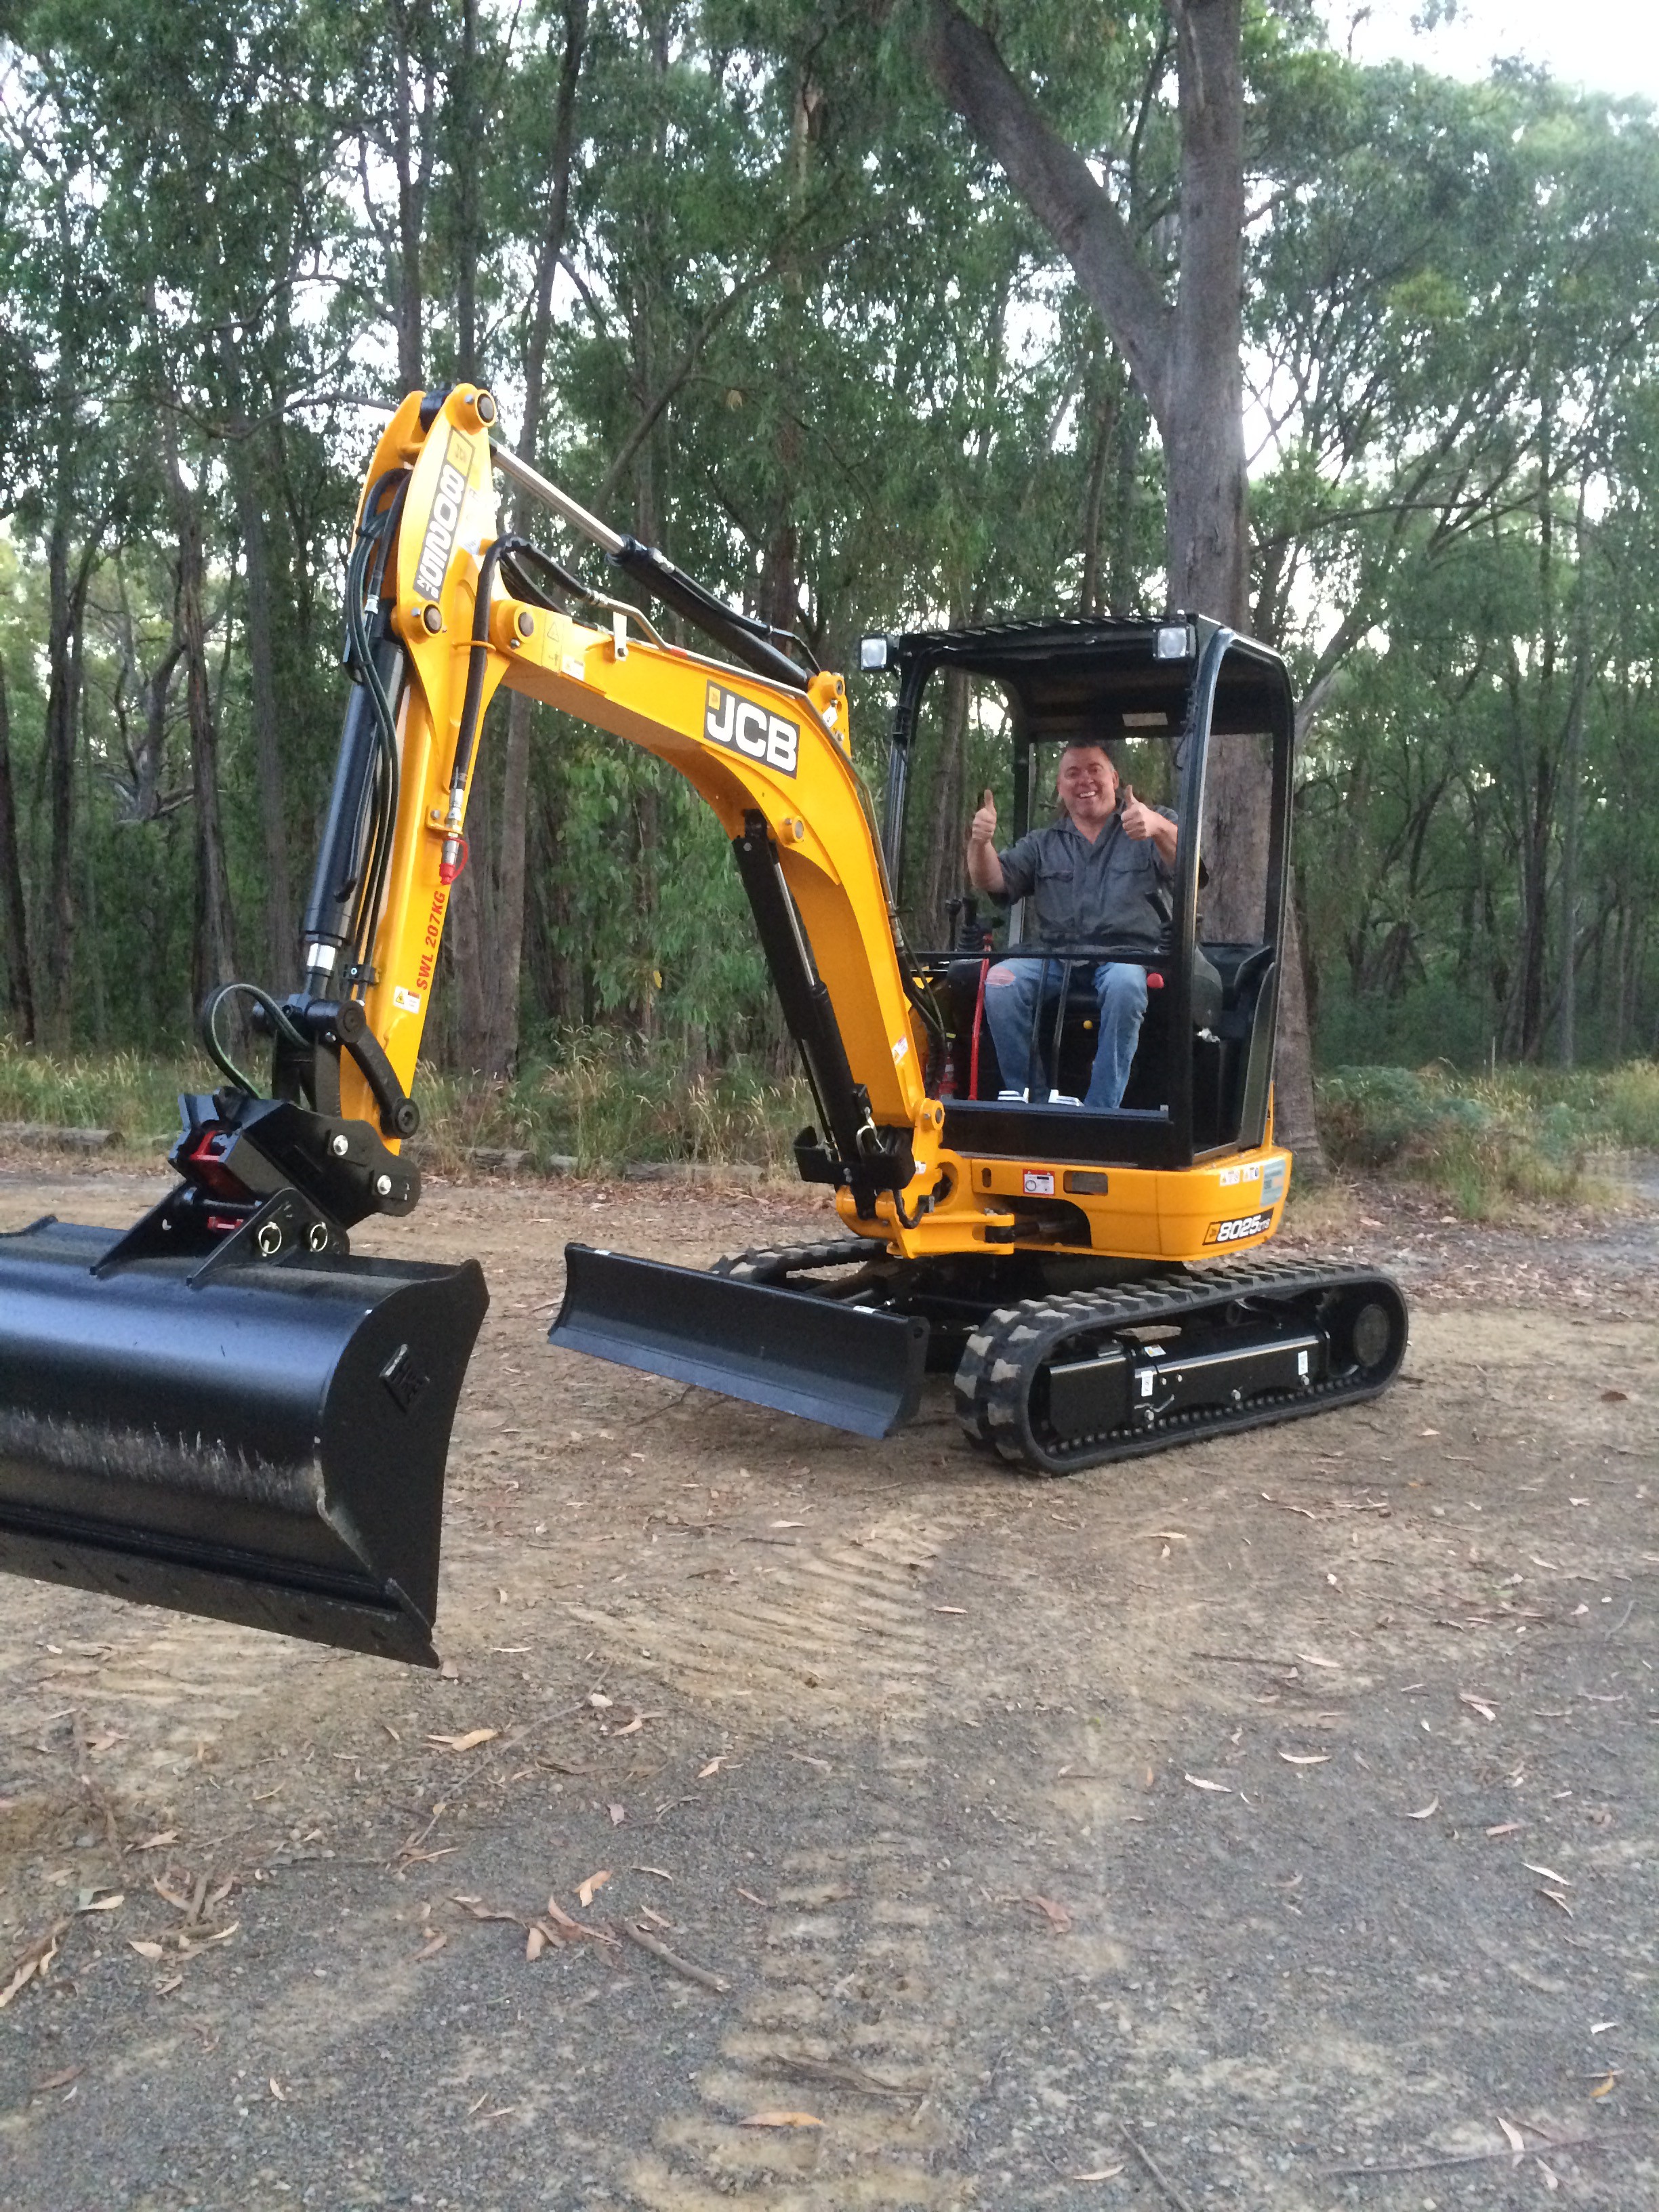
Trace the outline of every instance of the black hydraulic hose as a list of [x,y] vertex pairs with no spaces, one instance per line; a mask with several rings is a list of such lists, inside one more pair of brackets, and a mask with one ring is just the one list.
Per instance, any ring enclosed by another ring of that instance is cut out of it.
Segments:
[[498,537],[483,552],[479,567],[469,654],[467,679],[451,779],[453,819],[463,799],[475,747],[487,659],[491,595],[496,568],[505,556],[535,550],[522,538],[509,535]]
[[630,536],[608,557],[620,568],[757,675],[795,690],[802,690],[816,667],[805,671],[773,641],[787,636],[809,659],[812,658],[793,636],[729,606],[655,549]]
[[234,1086],[251,1097],[259,1096],[257,1085],[234,1064],[218,1034],[218,1016],[225,1001],[237,994],[251,997],[263,1010],[276,1033],[287,1043],[302,1051],[309,1049],[310,1042],[276,1000],[259,985],[234,980],[217,987],[204,1002],[199,1020],[202,1040],[210,1057]]

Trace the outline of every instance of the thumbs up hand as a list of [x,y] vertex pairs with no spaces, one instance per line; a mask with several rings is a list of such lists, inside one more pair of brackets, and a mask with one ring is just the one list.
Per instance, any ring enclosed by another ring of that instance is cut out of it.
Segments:
[[983,791],[980,806],[973,817],[969,836],[970,847],[988,848],[994,843],[998,823],[997,811],[992,790],[988,788]]
[[1125,835],[1134,841],[1144,841],[1155,836],[1155,826],[1162,818],[1143,802],[1137,799],[1131,786],[1125,784],[1120,808],[1121,821]]

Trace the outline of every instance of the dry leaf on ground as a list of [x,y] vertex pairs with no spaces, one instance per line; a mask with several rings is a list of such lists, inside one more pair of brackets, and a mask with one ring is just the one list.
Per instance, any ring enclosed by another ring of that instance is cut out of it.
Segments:
[[479,1728],[460,1734],[430,1734],[426,1740],[430,1743],[459,1753],[469,1751],[495,1739],[501,1732],[494,1728]]
[[1525,2143],[1521,2130],[1504,2117],[1498,2116],[1498,2124],[1510,2148],[1512,2164],[1518,2166],[1525,2154]]
[[700,1770],[696,1778],[701,1779],[706,1778],[716,1773],[726,1763],[726,1755],[720,1755],[713,1759]]
[[1186,1772],[1183,1778],[1190,1785],[1202,1791],[1221,1794],[1232,1794],[1231,1786]]
[[611,1880],[611,1872],[605,1869],[592,1874],[579,1884],[577,1893],[580,1903],[585,1909],[591,1906],[594,1893]]
[[1123,2164],[1084,2172],[1076,2172],[1068,2178],[1074,2182],[1095,2182],[1107,2180],[1121,2175],[1126,2169]]
[[130,1946],[137,1954],[148,1962],[158,1962],[165,1956],[164,1947],[160,1943],[152,1940],[129,1939]]
[[45,1978],[70,1922],[66,1918],[57,1922],[45,1935],[36,1939],[15,1962],[3,1986],[0,1986],[0,2008],[3,2008],[31,1982]]
[[82,2074],[84,2068],[79,2064],[68,2067],[35,2081],[32,2086],[32,2094],[40,2094],[50,2093],[67,2087]]
[[1413,1820],[1425,1820],[1430,1817],[1439,1809],[1437,1795],[1424,1808],[1419,1810],[1407,1813],[1403,1817]]
[[738,2123],[739,2126],[758,2128],[820,2128],[825,2124],[821,2118],[805,2112],[791,2111],[767,2111],[750,2116]]
[[1043,1915],[1056,1933],[1069,1932],[1073,1925],[1072,1917],[1066,1908],[1055,1901],[1039,1895],[1033,1895],[1024,1901]]
[[1298,1766],[1307,1766],[1328,1762],[1332,1755],[1328,1753],[1310,1754],[1297,1754],[1280,1749],[1277,1755],[1285,1762]]

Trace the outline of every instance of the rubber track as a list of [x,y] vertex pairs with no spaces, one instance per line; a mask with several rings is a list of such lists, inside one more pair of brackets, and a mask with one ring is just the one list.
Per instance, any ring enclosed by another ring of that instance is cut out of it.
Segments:
[[1267,1394],[1241,1409],[1193,1409],[1161,1418],[1149,1429],[1120,1430],[1054,1450],[1033,1432],[1029,1413],[1031,1389],[1042,1368],[1056,1357],[1079,1352],[1103,1334],[1187,1321],[1241,1297],[1290,1302],[1322,1291],[1378,1285],[1405,1303],[1393,1279],[1370,1270],[1243,1261],[1212,1267],[1186,1282],[1164,1278],[1120,1285],[1110,1291],[1030,1300],[996,1311],[970,1337],[955,1376],[955,1407],[958,1422],[972,1443],[994,1449],[1007,1463],[1030,1476],[1059,1476],[1218,1434],[1235,1432],[1363,1401],[1387,1388],[1405,1354],[1403,1336],[1398,1358],[1385,1370],[1362,1378],[1340,1376],[1302,1391]]
[[841,1237],[799,1247],[757,1248],[715,1261],[709,1272],[719,1277],[765,1285],[776,1283],[794,1272],[818,1267],[861,1264],[888,1256],[889,1248],[878,1239]]

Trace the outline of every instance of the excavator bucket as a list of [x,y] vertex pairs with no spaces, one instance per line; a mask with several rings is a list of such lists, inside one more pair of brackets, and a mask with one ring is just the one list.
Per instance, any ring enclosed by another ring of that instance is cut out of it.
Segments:
[[842,1304],[807,1292],[733,1279],[574,1244],[566,1246],[566,1291],[549,1340],[562,1346],[867,1437],[884,1437],[909,1419],[916,1409],[924,1374],[929,1330],[926,1321]]
[[481,1269],[306,1253],[282,1264],[117,1255],[113,1232],[46,1220],[0,1239],[0,1569],[417,1664],[437,1665],[433,1644],[444,1465],[458,1397],[488,1300]]

